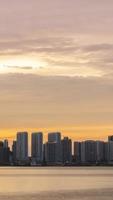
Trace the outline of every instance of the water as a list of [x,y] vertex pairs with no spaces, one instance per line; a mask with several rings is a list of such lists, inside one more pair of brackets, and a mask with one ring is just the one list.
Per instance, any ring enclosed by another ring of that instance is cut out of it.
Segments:
[[0,168],[0,200],[57,200],[82,200],[80,199],[87,200],[113,200],[113,167],[77,167],[76,168],[72,167],[67,168],[63,167],[58,168],[54,167],[53,168],[49,167],[48,168],[44,167],[45,168]]

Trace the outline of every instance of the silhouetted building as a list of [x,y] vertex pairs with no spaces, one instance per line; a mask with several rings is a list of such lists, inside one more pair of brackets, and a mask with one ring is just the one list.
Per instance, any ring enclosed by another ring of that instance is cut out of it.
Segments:
[[105,142],[104,149],[104,155],[105,163],[107,164],[109,161],[109,146],[108,142]]
[[105,160],[105,143],[102,141],[96,141],[96,162],[99,163],[103,163]]
[[8,140],[6,143],[6,139],[4,142],[0,141],[0,165],[9,165],[10,157],[10,150],[8,146]]
[[54,142],[61,143],[61,133],[59,132],[51,132],[53,133],[48,133],[48,142]]
[[69,137],[63,137],[65,138],[61,141],[62,145],[62,161],[64,164],[68,164],[72,162],[72,143],[71,139],[67,138]]
[[0,141],[0,149],[3,148],[4,143],[2,142],[4,141]]
[[109,136],[108,137],[108,163],[111,164],[113,163],[113,135]]
[[112,164],[113,162],[113,141],[111,140],[109,140],[108,145],[108,153],[109,157],[108,160],[109,164]]
[[57,162],[57,145],[56,147],[57,143],[55,142],[47,142],[45,145],[45,160],[48,165],[55,165]]
[[38,164],[42,163],[43,159],[43,133],[42,132],[38,132],[36,133],[32,133],[31,146],[31,152],[32,160],[35,164],[35,161],[37,165]]
[[3,165],[4,160],[3,149],[3,143],[4,142],[0,141],[0,165]]
[[81,163],[81,142],[74,142],[74,158],[76,163],[79,164]]
[[81,162],[84,164],[92,164],[96,163],[96,142],[91,140],[88,140],[81,143]]
[[4,148],[8,148],[8,140],[6,140],[8,139],[4,140],[3,146]]
[[27,162],[28,162],[28,133],[26,132],[18,132],[17,135],[17,141],[16,150],[16,154],[17,160],[19,164],[23,164]]
[[108,137],[108,141],[113,141],[113,135],[109,136]]
[[49,143],[54,143],[54,145],[53,145],[55,149],[55,162],[57,163],[61,163],[62,161],[62,154],[61,150],[62,152],[61,145],[61,133],[59,132],[51,132],[53,133],[49,133],[48,136],[48,143],[51,144]]
[[12,148],[12,160],[15,165],[17,161],[17,141],[13,141]]

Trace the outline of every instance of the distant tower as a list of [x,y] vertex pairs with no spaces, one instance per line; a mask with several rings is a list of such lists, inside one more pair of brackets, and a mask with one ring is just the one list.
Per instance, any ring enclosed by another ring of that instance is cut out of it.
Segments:
[[18,161],[23,162],[24,160],[24,162],[28,160],[28,133],[26,132],[18,132],[17,135],[17,141],[16,152],[17,156],[16,156]]
[[96,142],[92,140],[89,140],[81,142],[81,162],[84,163],[88,164],[92,164],[96,163]]
[[53,133],[49,133],[48,136],[48,142],[54,142],[61,143],[61,133],[59,132],[51,132]]
[[13,162],[16,163],[17,159],[17,152],[16,154],[17,150],[17,141],[13,141],[12,150],[12,154]]
[[31,152],[32,160],[33,158],[36,162],[37,163],[42,163],[43,159],[43,133],[41,132],[34,132],[36,133],[32,133],[31,144]]
[[82,163],[81,162],[81,142],[74,142],[74,154],[75,162],[78,164]]
[[3,148],[4,146],[4,148],[8,148],[8,140],[4,140]]
[[62,162],[62,158],[61,145],[61,133],[59,132],[51,132],[53,133],[49,133],[48,136],[48,141],[45,145],[45,158],[47,163],[57,164]]
[[1,141],[0,142],[0,164],[4,165],[8,165],[9,164],[10,154],[10,148],[8,146],[8,141],[6,140],[3,141],[5,142]]
[[113,135],[109,136],[108,137],[108,160],[109,164],[113,164]]
[[67,138],[69,137],[64,137],[64,138],[61,143],[62,143],[62,160],[64,164],[68,163],[66,164],[71,163],[72,159],[72,143],[71,139]]
[[108,137],[108,141],[113,141],[113,135],[109,136]]
[[48,165],[52,165],[51,164],[53,165],[57,163],[57,151],[56,153],[57,147],[57,143],[53,142],[47,142],[45,145],[45,160]]
[[105,160],[105,143],[102,141],[96,141],[96,162],[99,163],[103,163]]

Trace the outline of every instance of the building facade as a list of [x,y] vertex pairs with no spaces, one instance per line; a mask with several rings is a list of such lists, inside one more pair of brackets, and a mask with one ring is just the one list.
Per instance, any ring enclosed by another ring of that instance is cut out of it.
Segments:
[[29,162],[28,161],[28,133],[26,132],[19,132],[17,133],[17,137],[16,152],[16,156],[17,160],[20,164],[25,163]]
[[31,154],[33,162],[36,162],[36,164],[39,164],[43,162],[43,133],[41,132],[34,132],[36,133],[32,133],[31,140]]
[[62,162],[65,164],[71,164],[72,160],[72,143],[71,139],[67,138],[69,137],[64,137],[64,138],[61,142],[62,147],[61,151],[62,149]]

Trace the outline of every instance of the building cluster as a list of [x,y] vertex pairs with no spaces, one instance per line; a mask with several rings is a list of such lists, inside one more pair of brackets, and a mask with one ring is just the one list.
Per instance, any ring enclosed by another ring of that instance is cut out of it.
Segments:
[[[57,132],[49,133],[48,136],[48,141],[45,143],[43,143],[43,134],[42,132],[38,132],[32,133],[31,138],[31,150],[29,153],[29,149],[30,151],[28,140],[28,133],[26,132],[18,132],[15,141],[13,141],[12,147],[11,151],[8,145],[8,141],[6,140],[0,142],[0,165],[13,165],[17,166],[17,165],[21,166],[25,165],[32,166],[38,166],[36,165],[43,166],[55,166],[60,165],[62,166],[69,165],[112,165],[113,163],[113,136],[109,136],[107,142],[101,141],[88,140],[80,142],[76,141],[72,143],[72,140],[67,137],[61,138],[61,133]],[[31,156],[28,155],[31,151]]]

